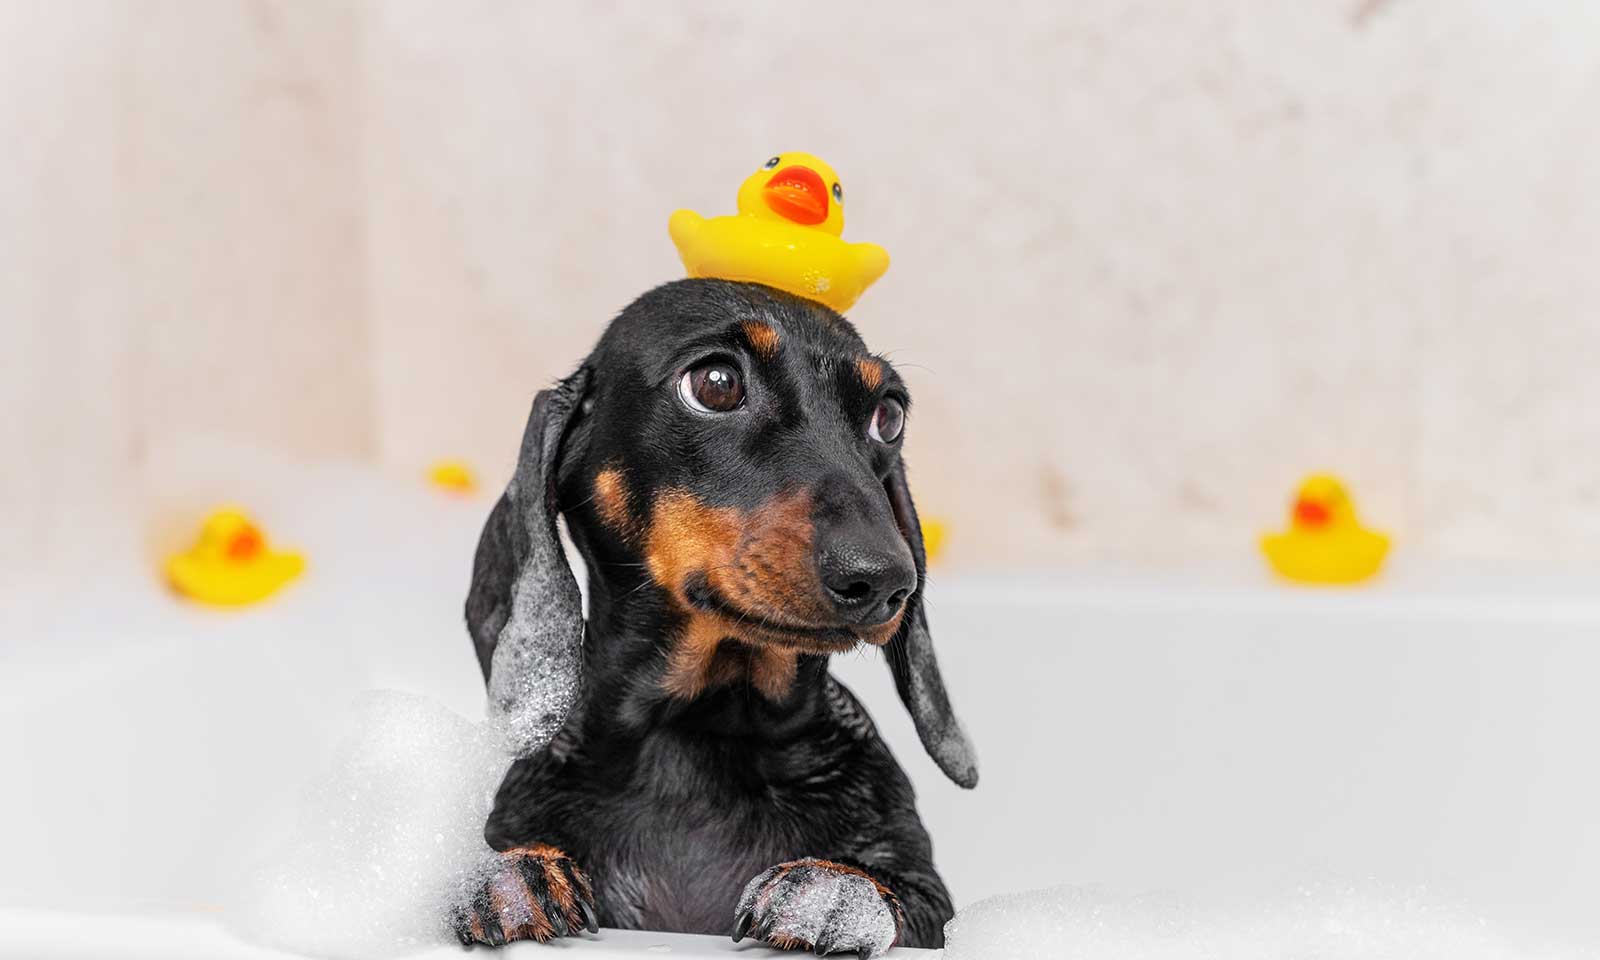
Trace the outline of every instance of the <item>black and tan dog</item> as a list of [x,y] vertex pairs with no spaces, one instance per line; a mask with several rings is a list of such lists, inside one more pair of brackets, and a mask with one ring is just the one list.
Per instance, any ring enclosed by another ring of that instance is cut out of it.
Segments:
[[[622,312],[578,371],[535,400],[514,479],[491,513],[478,548],[466,615],[497,715],[519,756],[499,790],[485,836],[502,857],[499,871],[453,920],[464,943],[543,939],[607,927],[751,935],[777,946],[878,955],[892,945],[939,946],[952,909],[906,777],[854,696],[827,672],[829,656],[864,643],[882,647],[923,743],[941,768],[962,787],[977,782],[973,755],[946,699],[922,608],[924,549],[900,454],[907,390],[890,364],[868,352],[852,325],[826,307],[757,284],[685,279],[650,291]],[[588,568],[588,623],[556,533],[560,513]]]

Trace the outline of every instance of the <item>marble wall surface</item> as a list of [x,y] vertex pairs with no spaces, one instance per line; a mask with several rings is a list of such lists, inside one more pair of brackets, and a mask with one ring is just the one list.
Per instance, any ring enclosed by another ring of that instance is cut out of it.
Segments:
[[1600,269],[1600,7],[1578,0],[1528,5],[1475,0],[1025,2],[1012,5],[491,3],[89,2],[43,5],[0,1],[0,258],[0,442],[5,564],[49,558],[94,516],[136,513],[180,481],[161,451],[176,438],[210,433],[295,456],[352,458],[411,475],[434,456],[461,455],[503,479],[533,392],[572,367],[614,312],[645,287],[680,274],[664,221],[675,206],[723,213],[748,168],[779,149],[811,149],[841,169],[850,192],[848,236],[883,243],[895,265],[851,314],[872,345],[903,364],[917,398],[908,449],[921,506],[951,523],[951,563],[967,567],[1068,564],[1205,565],[1249,552],[1253,531],[1276,521],[1299,473],[1330,466],[1351,476],[1367,513],[1423,557],[1538,565],[1600,562]]

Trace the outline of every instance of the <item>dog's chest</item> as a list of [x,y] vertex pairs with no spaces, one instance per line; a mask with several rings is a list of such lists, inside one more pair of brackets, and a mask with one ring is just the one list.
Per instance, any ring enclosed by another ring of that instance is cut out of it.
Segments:
[[595,871],[607,911],[628,926],[679,932],[726,933],[732,922],[735,903],[745,884],[772,863],[785,859],[779,844],[752,824],[727,822],[700,810],[672,804],[632,821],[616,835],[607,838]]
[[703,755],[689,768],[689,758],[676,754],[668,756],[643,756],[628,787],[610,794],[602,819],[608,824],[591,854],[605,912],[619,925],[671,931],[724,934],[731,927],[735,904],[745,885],[769,866],[806,855],[820,855],[829,838],[798,811],[785,790],[729,775],[730,759],[710,765]]

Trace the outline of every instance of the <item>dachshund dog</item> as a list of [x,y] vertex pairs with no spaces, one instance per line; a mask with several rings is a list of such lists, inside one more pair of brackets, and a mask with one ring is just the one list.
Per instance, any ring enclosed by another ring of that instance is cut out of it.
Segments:
[[[947,702],[922,607],[925,552],[899,449],[908,393],[890,363],[870,353],[848,321],[820,304],[752,283],[701,279],[672,282],[647,293],[618,315],[578,371],[535,399],[514,477],[488,518],[478,546],[466,613],[495,718],[517,757],[499,789],[484,835],[500,857],[483,888],[451,918],[463,944],[547,939],[608,927],[753,936],[777,947],[878,956],[892,945],[940,947],[952,907],[906,777],[854,695],[828,673],[829,656],[866,644],[881,647],[921,740],[942,771],[965,788],[977,783],[973,753]],[[557,533],[559,513],[587,568],[588,619]]]

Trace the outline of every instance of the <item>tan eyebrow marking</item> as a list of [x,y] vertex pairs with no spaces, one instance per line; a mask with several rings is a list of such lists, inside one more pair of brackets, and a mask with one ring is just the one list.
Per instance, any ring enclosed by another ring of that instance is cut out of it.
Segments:
[[762,357],[769,360],[775,356],[780,340],[780,336],[777,330],[769,324],[753,320],[746,320],[741,325],[744,335],[754,350]]
[[883,364],[875,359],[862,357],[855,360],[857,371],[860,379],[868,390],[876,390],[881,386],[884,376]]

